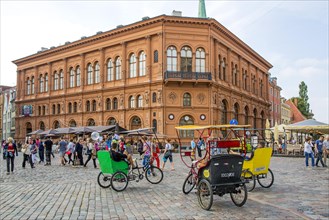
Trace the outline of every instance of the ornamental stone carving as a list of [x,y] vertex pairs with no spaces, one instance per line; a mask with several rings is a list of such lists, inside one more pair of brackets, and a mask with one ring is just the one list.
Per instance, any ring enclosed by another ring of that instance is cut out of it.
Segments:
[[203,93],[199,93],[197,96],[197,98],[199,102],[199,104],[203,104],[204,101],[206,97],[205,96]]
[[168,96],[169,100],[171,100],[172,103],[174,103],[177,97],[176,93],[174,92],[170,92]]

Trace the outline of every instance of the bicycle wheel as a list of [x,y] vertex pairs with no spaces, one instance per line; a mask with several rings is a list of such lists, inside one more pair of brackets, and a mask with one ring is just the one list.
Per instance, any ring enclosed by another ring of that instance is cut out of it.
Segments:
[[128,178],[126,174],[121,171],[115,172],[111,179],[111,185],[114,190],[118,192],[125,190],[128,184]]
[[199,183],[197,187],[197,192],[198,200],[199,204],[203,209],[208,210],[211,208],[213,201],[213,192],[212,188],[210,184],[206,179],[202,179]]
[[268,172],[267,174],[263,174],[257,175],[257,180],[260,185],[265,188],[267,188],[271,187],[274,182],[274,177],[273,172],[269,169],[268,168]]
[[161,182],[163,178],[163,174],[162,169],[161,171],[158,167],[152,166],[151,166],[147,168],[145,172],[145,176],[148,181],[153,184],[157,184]]
[[107,188],[111,186],[111,176],[109,175],[105,176],[107,175],[105,175],[101,172],[100,172],[97,179],[99,185],[103,188]]
[[230,196],[233,202],[236,206],[240,207],[244,205],[247,199],[247,188],[245,184],[241,185],[239,185],[239,186],[235,188],[235,191],[230,193]]
[[252,173],[251,171],[247,170],[246,170],[242,172],[242,178],[245,182],[245,184],[247,188],[248,192],[250,192],[255,188],[256,182],[255,177]]
[[195,186],[196,183],[192,173],[190,173],[185,180],[182,188],[184,194],[187,194],[191,192]]

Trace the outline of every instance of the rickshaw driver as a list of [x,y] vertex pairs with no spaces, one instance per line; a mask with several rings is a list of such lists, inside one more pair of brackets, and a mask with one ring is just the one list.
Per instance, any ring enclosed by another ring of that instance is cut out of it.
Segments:
[[117,151],[118,145],[116,142],[113,142],[110,151],[110,156],[114,161],[119,162],[123,160],[127,162],[130,167],[133,168],[135,167],[133,160],[130,154],[126,153],[127,152],[123,153]]

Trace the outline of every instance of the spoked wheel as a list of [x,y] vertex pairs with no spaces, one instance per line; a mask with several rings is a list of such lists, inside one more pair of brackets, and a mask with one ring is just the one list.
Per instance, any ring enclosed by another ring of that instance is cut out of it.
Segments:
[[267,188],[271,187],[274,181],[274,177],[273,172],[269,169],[268,168],[268,172],[267,174],[263,174],[257,175],[257,180],[260,185],[265,188]]
[[212,188],[210,184],[206,179],[202,179],[199,183],[197,187],[197,192],[198,200],[199,204],[203,209],[208,210],[211,208],[213,201],[213,192]]
[[231,198],[233,202],[236,206],[240,207],[244,205],[247,199],[247,188],[245,184],[241,185],[239,185],[239,186],[235,188],[235,191],[230,193]]
[[252,173],[251,171],[247,170],[242,172],[242,178],[245,182],[245,184],[247,188],[248,192],[250,192],[255,188],[256,182],[255,177]]
[[182,188],[184,194],[187,194],[191,192],[195,186],[196,183],[192,173],[190,173],[185,180]]
[[126,189],[126,188],[128,184],[128,178],[126,174],[121,171],[115,172],[111,179],[111,183],[112,187],[115,191],[120,192]]
[[145,174],[146,179],[151,183],[153,184],[157,184],[161,182],[163,178],[163,174],[162,169],[161,171],[158,167],[152,166],[150,166],[150,167],[146,169]]
[[103,188],[107,188],[111,186],[111,176],[109,175],[105,175],[101,172],[100,172],[97,179],[99,185]]

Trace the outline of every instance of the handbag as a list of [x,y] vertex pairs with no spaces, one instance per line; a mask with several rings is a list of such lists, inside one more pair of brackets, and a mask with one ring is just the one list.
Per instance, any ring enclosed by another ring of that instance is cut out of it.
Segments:
[[4,150],[3,153],[3,158],[4,160],[7,159],[8,154],[7,156],[7,154],[8,152]]
[[165,154],[164,155],[165,158],[168,158],[171,154],[170,150],[167,150]]

